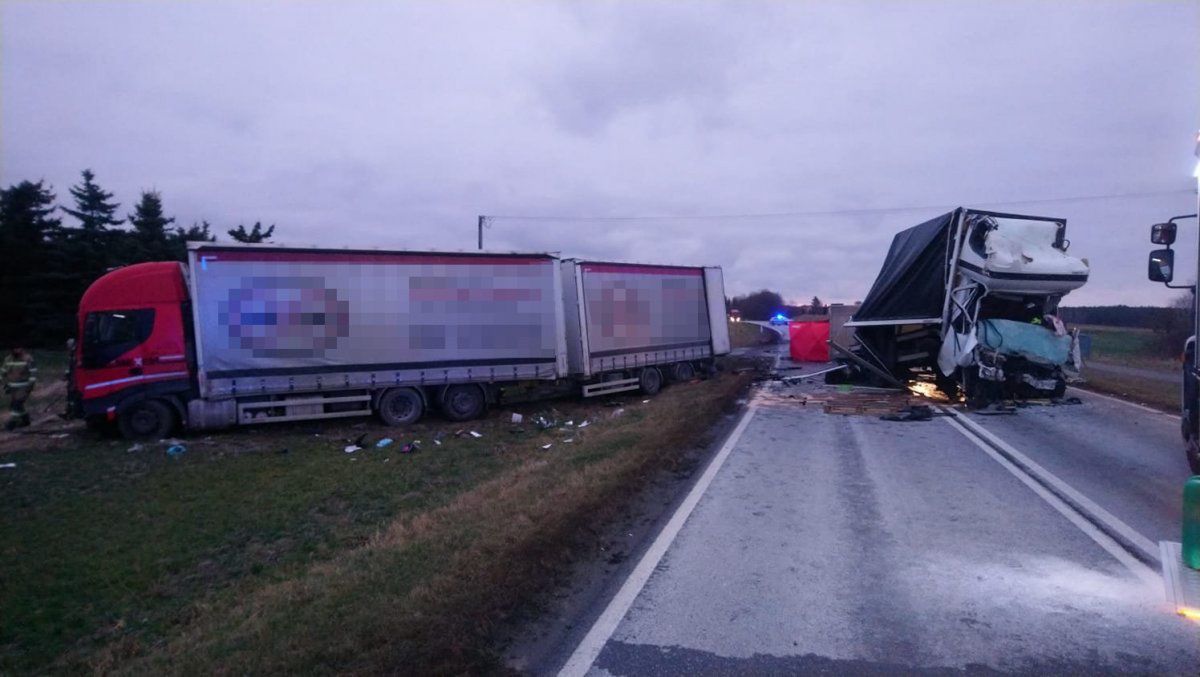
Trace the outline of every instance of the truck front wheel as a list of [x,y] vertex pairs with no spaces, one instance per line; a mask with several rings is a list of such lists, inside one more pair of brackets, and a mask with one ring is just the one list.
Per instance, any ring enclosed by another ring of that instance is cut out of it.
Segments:
[[379,399],[377,413],[383,423],[392,427],[406,426],[416,422],[424,413],[424,402],[421,394],[410,388],[393,388],[386,391]]
[[446,388],[442,396],[442,410],[445,417],[453,421],[465,421],[479,418],[484,412],[486,408],[486,398],[482,389],[476,385],[454,385]]
[[122,436],[127,439],[136,440],[161,439],[170,434],[175,425],[175,416],[170,406],[159,400],[151,399],[132,404],[118,415],[117,424]]

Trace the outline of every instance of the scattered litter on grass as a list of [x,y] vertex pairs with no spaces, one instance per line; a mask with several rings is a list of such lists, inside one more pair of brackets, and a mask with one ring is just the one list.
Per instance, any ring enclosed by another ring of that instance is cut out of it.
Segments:
[[651,402],[650,401],[649,399],[646,399],[642,401],[643,404],[647,404]]
[[589,421],[585,420],[578,425],[578,428],[583,428],[588,426],[589,425]]
[[180,456],[186,452],[186,447],[181,444],[173,444],[166,449],[166,453],[172,458],[176,458]]
[[519,424],[523,422],[523,418],[522,414],[518,413],[512,413],[511,418],[511,422],[515,424]]
[[544,445],[540,447],[544,450],[550,449],[551,448],[553,443],[549,443]]
[[395,441],[391,438],[386,438],[386,437],[379,440],[375,445],[378,448],[383,448],[390,445]]
[[69,436],[69,433],[60,433],[56,434],[52,434],[50,437],[54,439],[58,439],[65,438]]
[[352,444],[344,447],[344,452],[347,454],[351,454],[362,449],[362,447],[355,444]]
[[390,461],[390,457],[385,457],[383,460],[385,463],[389,461]]
[[625,410],[622,408],[618,408],[611,412],[610,418],[615,418],[623,415]]
[[419,439],[414,441],[405,445],[401,449],[401,453],[413,453],[420,450],[420,443]]
[[0,469],[9,469],[16,468],[18,464],[14,463],[2,463],[4,464],[0,464]]
[[434,444],[438,446],[441,446],[441,441],[437,439],[434,439]]
[[138,443],[129,447],[127,450],[128,453],[132,453],[141,451],[144,449],[144,445]]
[[470,431],[470,435],[474,438],[481,438],[483,435],[475,431]]
[[540,414],[533,419],[533,420],[539,430],[547,430],[557,426],[557,420],[548,418],[544,415]]
[[564,423],[564,426],[569,427],[574,425],[574,421],[573,420],[569,420]]
[[569,443],[573,442],[573,439],[575,438],[567,438],[562,441],[565,443]]

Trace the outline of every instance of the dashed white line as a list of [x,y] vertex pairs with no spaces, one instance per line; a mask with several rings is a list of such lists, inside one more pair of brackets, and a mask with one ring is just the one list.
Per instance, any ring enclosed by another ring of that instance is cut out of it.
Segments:
[[704,473],[693,487],[620,588],[559,672],[559,677],[581,677],[586,674],[644,586],[742,435],[755,413],[757,407],[752,403],[744,413],[727,440],[709,464]]

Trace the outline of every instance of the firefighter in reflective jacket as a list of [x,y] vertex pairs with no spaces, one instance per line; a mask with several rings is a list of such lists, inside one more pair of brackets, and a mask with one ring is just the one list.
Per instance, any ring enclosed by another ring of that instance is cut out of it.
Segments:
[[9,398],[10,417],[5,424],[5,429],[9,430],[30,425],[30,417],[24,406],[36,382],[37,370],[30,352],[20,347],[14,347],[0,365],[0,383],[3,387],[3,391]]

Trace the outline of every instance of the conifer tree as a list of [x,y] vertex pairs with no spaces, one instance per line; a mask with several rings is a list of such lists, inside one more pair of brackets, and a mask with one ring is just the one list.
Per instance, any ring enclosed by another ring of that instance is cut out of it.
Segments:
[[227,230],[227,233],[236,241],[242,243],[259,243],[267,241],[273,234],[275,227],[274,223],[267,230],[263,230],[261,223],[256,221],[251,229],[248,231],[244,225],[239,224],[236,229]]
[[187,243],[192,241],[205,242],[213,242],[217,239],[210,231],[211,225],[206,221],[202,221],[198,224],[194,223],[188,228],[177,228],[171,233],[170,242],[171,258],[180,261],[186,261]]
[[135,213],[128,216],[128,220],[133,229],[131,233],[134,245],[131,257],[127,257],[127,262],[140,261],[156,261],[169,260],[173,253],[170,241],[171,233],[166,228],[176,219],[164,217],[161,195],[156,191],[143,191],[139,202],[135,207]]
[[62,310],[56,307],[56,290],[46,276],[49,245],[48,240],[60,229],[60,220],[54,217],[56,195],[44,182],[23,181],[0,191],[0,291],[0,344],[5,346],[21,343],[36,345],[51,343],[58,338],[44,335],[48,324],[61,323]]

